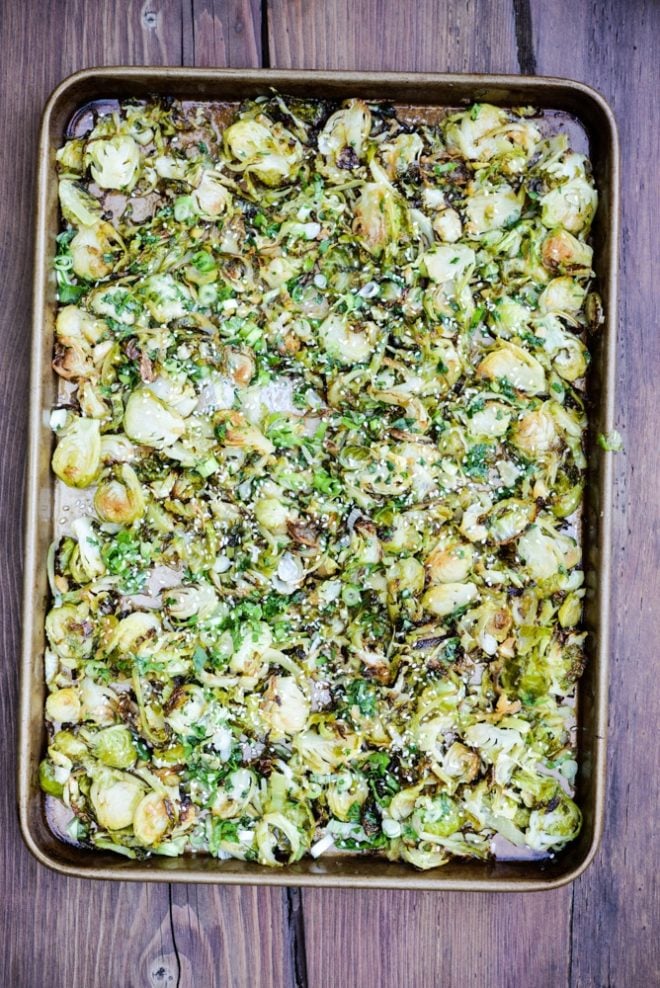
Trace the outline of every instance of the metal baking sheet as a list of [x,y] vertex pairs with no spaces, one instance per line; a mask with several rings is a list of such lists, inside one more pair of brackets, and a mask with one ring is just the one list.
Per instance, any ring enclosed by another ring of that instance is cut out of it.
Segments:
[[[44,111],[40,140],[36,221],[30,421],[25,512],[25,561],[19,740],[18,795],[21,830],[27,846],[40,862],[64,874],[100,879],[312,886],[398,888],[425,890],[518,891],[546,890],[574,880],[588,865],[596,851],[603,825],[607,712],[612,454],[602,451],[594,439],[613,427],[616,331],[618,209],[618,141],[613,113],[600,95],[581,83],[542,77],[252,70],[118,68],[88,69],[65,80],[53,93]],[[418,872],[408,866],[369,856],[336,855],[272,869],[236,860],[219,861],[209,856],[131,860],[61,842],[48,824],[37,772],[44,747],[44,619],[49,603],[45,558],[55,527],[55,496],[50,470],[52,438],[48,422],[57,387],[51,364],[56,298],[52,260],[58,228],[57,178],[53,158],[75,119],[91,103],[160,95],[195,101],[234,102],[274,90],[296,96],[342,99],[354,96],[392,101],[411,115],[417,106],[425,118],[476,100],[507,106],[531,104],[573,125],[582,142],[586,139],[601,200],[592,233],[597,284],[604,301],[606,322],[591,344],[592,360],[589,381],[589,447],[583,537],[586,594],[584,624],[588,634],[588,665],[579,685],[577,800],[584,815],[583,831],[575,842],[554,857],[541,860],[454,861],[430,872]]]

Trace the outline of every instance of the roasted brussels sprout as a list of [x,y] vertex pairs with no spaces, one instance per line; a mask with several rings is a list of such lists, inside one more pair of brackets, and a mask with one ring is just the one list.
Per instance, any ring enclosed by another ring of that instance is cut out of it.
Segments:
[[54,472],[67,486],[81,488],[89,487],[97,478],[101,467],[101,439],[99,422],[95,419],[82,418],[72,415],[70,419],[58,435],[58,442],[52,458],[52,467]]
[[585,662],[582,605],[586,594],[576,527],[584,488],[588,330],[603,322],[588,235],[598,199],[586,159],[529,113],[480,103],[428,125],[377,102],[354,99],[334,105],[269,93],[231,110],[201,103],[144,102],[96,116],[92,130],[67,142],[57,155],[62,223],[54,266],[59,300],[53,363],[61,388],[52,417],[54,474],[75,492],[58,491],[63,506],[47,570],[54,599],[46,620],[47,748],[39,772],[42,789],[71,808],[84,844],[139,858],[202,852],[275,866],[331,851],[379,853],[417,868],[439,868],[453,857],[486,858],[498,836],[535,853],[551,853],[576,836],[582,818],[570,794],[575,773],[574,688]]

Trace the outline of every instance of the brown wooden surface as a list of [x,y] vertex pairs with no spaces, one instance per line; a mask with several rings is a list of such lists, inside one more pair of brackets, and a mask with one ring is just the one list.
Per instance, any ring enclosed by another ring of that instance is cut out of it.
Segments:
[[[657,793],[659,692],[656,673],[660,626],[656,579],[660,557],[658,514],[660,467],[656,438],[660,413],[660,337],[656,328],[660,303],[653,263],[657,254],[660,116],[656,97],[660,8],[653,0],[414,0],[29,0],[5,0],[0,5],[0,183],[0,291],[3,299],[0,338],[0,581],[1,635],[0,704],[4,734],[0,755],[4,783],[0,797],[0,988],[108,988],[112,986],[278,988],[602,988],[651,988],[660,983]],[[617,461],[609,791],[606,835],[595,863],[572,887],[534,896],[292,891],[93,883],[61,878],[36,865],[21,844],[15,814],[14,752],[21,552],[20,525],[27,398],[32,205],[38,117],[49,90],[70,71],[96,64],[120,63],[523,72],[563,75],[596,85],[613,104],[620,125],[623,156],[622,278],[617,422],[626,444]]]

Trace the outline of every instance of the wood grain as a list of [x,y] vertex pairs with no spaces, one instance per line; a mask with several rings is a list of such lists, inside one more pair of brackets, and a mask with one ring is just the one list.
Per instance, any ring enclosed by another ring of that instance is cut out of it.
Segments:
[[279,67],[431,71],[444,72],[476,71],[502,72],[518,70],[513,9],[509,2],[490,2],[486,0],[452,0],[445,2],[430,0],[413,4],[394,0],[326,0],[268,0],[268,33],[271,65]]
[[218,888],[195,885],[176,886],[172,886],[172,918],[181,970],[180,988],[250,988],[282,988],[286,985],[293,985],[293,961],[289,944],[285,890],[272,890],[249,888]]
[[[660,341],[655,328],[658,294],[653,265],[658,197],[656,70],[660,15],[654,0],[628,0],[627,4],[531,0],[262,0],[52,0],[5,0],[0,6],[0,120],[4,137],[0,144],[0,291],[3,301],[0,328],[0,643],[0,713],[6,734],[0,752],[2,842],[0,848],[0,985],[10,988],[107,988],[110,984],[137,988],[269,988],[436,988],[638,988],[660,984],[660,949],[652,928],[660,912],[657,869],[658,694],[654,664],[660,633],[654,590],[660,557],[657,491],[660,487],[660,464],[654,440],[660,400],[655,378],[660,366]],[[536,71],[584,79],[602,90],[618,112],[624,156],[623,268],[618,392],[619,424],[627,448],[617,461],[610,780],[607,832],[599,858],[573,889],[531,896],[453,895],[228,889],[191,886],[104,884],[65,879],[36,866],[19,840],[14,803],[14,746],[21,546],[20,521],[26,426],[32,209],[38,118],[49,91],[69,72],[96,64],[255,65],[261,61],[279,66],[456,71]]]
[[262,64],[261,25],[261,0],[192,0],[184,15],[184,43],[183,64],[201,67],[256,67]]
[[436,988],[557,988],[568,984],[569,897],[565,889],[536,895],[453,894],[397,892],[360,894],[350,890],[306,892],[304,896],[308,983],[315,988]]
[[621,8],[596,2],[564,6],[560,16],[541,0],[532,0],[532,24],[539,71],[581,79],[600,90],[611,103],[617,116],[622,150],[622,202],[621,279],[617,393],[617,425],[624,438],[625,451],[617,458],[613,574],[614,587],[609,742],[609,783],[606,832],[598,859],[574,887],[571,984],[583,988],[660,985],[660,945],[657,928],[660,906],[657,853],[659,808],[657,769],[660,762],[660,695],[657,684],[657,654],[660,637],[660,614],[657,604],[657,575],[660,556],[659,523],[660,459],[657,452],[657,425],[660,409],[657,377],[660,364],[660,340],[656,323],[660,297],[653,259],[657,260],[657,223],[660,212],[660,171],[658,164],[660,121],[657,99],[657,47],[660,34],[660,7],[649,0],[633,0]]

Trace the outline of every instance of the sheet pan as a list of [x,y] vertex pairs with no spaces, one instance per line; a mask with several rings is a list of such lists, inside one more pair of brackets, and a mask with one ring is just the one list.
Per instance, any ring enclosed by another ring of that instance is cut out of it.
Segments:
[[[596,852],[604,821],[607,714],[612,454],[599,448],[596,437],[613,429],[616,337],[618,206],[618,141],[613,113],[600,94],[580,83],[543,77],[252,70],[163,69],[121,67],[85,70],[65,80],[52,95],[44,111],[38,155],[30,412],[25,511],[25,555],[19,737],[18,798],[21,829],[26,845],[41,863],[64,874],[99,879],[434,890],[513,891],[547,890],[575,879],[587,866]],[[58,229],[57,182],[54,156],[74,118],[89,102],[165,95],[187,100],[239,101],[274,89],[290,95],[336,99],[358,96],[418,108],[426,116],[477,100],[508,106],[531,104],[551,113],[569,114],[587,139],[601,202],[593,229],[594,265],[607,320],[591,343],[592,361],[589,380],[589,460],[583,524],[583,542],[586,588],[584,626],[588,633],[588,665],[579,685],[577,800],[584,814],[583,830],[576,842],[552,858],[536,861],[454,862],[428,873],[375,857],[340,855],[271,869],[235,860],[219,861],[209,857],[155,858],[139,862],[61,842],[49,827],[38,782],[38,766],[44,750],[44,617],[49,604],[45,557],[54,531],[54,491],[49,467],[53,441],[48,422],[57,387],[51,364],[56,298],[52,261]]]

